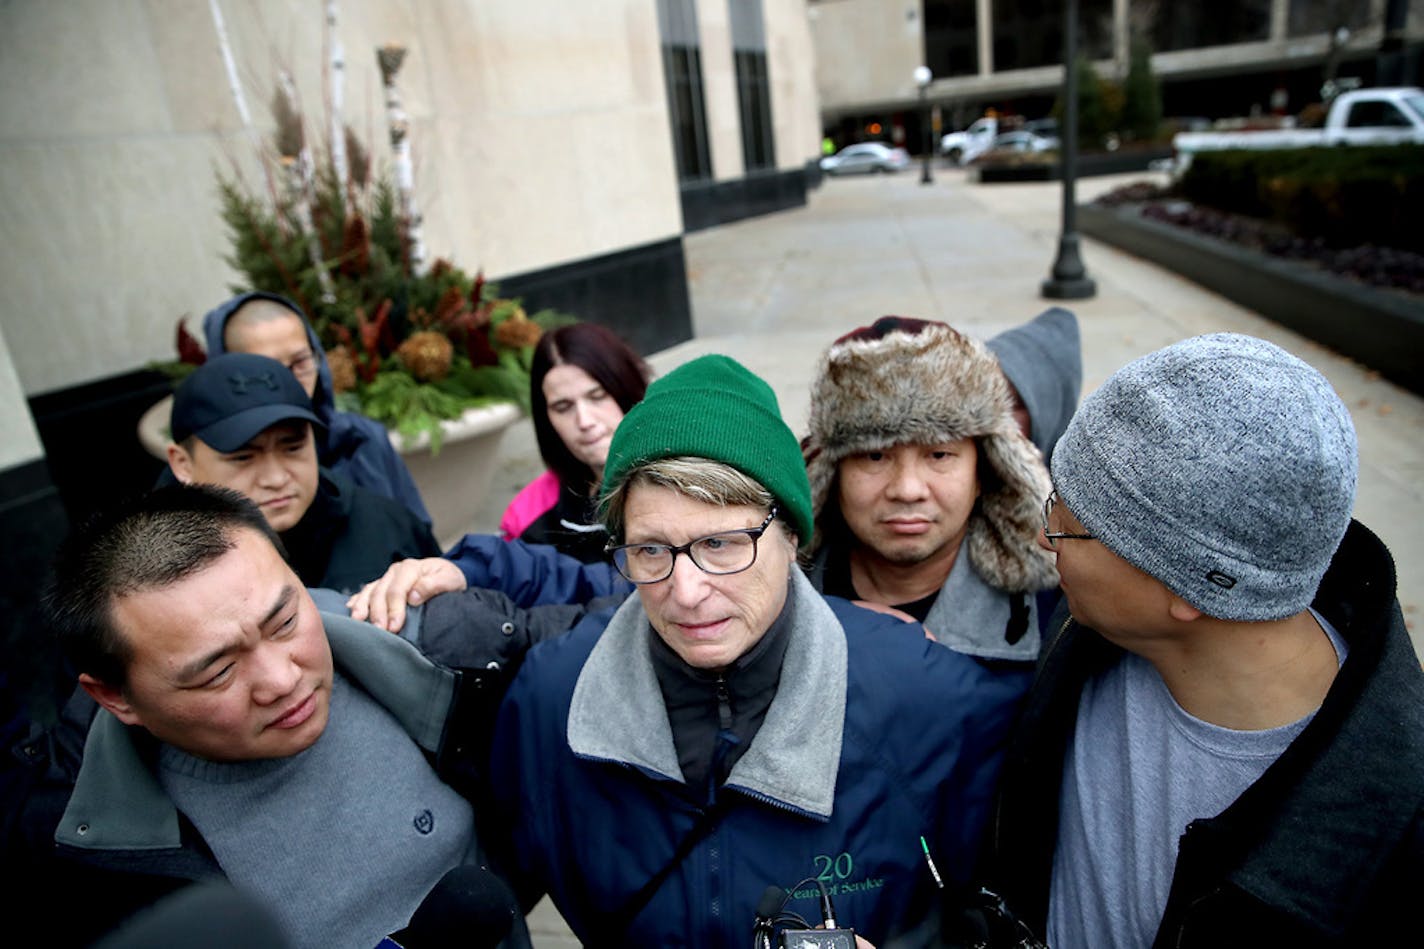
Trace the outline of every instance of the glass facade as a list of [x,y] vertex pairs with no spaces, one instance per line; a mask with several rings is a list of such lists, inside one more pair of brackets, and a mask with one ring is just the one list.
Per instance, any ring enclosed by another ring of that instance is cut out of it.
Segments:
[[[993,28],[993,65],[995,72],[1063,64],[1064,3],[1060,0],[995,0],[992,4]],[[1079,0],[1078,48],[1081,54],[1093,59],[1104,59],[1112,57],[1112,0]]]
[[1330,32],[1341,26],[1354,30],[1369,25],[1372,0],[1289,0],[1288,34],[1292,36],[1310,35]]
[[1151,32],[1155,51],[1162,52],[1267,40],[1269,36],[1272,1],[1268,0],[1238,0],[1228,4],[1162,3],[1157,7]]
[[761,0],[728,0],[745,171],[775,168],[775,159],[765,34]]
[[685,181],[711,179],[712,171],[708,142],[695,0],[658,0],[657,11],[675,157],[679,179]]
[[936,77],[975,75],[979,70],[977,31],[976,0],[924,0],[925,63]]

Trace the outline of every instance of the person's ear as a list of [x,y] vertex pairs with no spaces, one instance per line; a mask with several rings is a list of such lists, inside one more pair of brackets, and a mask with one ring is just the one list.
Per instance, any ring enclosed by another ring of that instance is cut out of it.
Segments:
[[1199,610],[1175,594],[1170,594],[1168,609],[1170,617],[1179,622],[1191,622],[1201,617],[1203,613]]
[[192,460],[190,455],[183,447],[176,443],[170,442],[167,447],[167,460],[170,468],[177,480],[184,484],[193,484]]
[[107,710],[125,725],[141,724],[138,715],[121,690],[101,681],[86,673],[81,673],[78,678],[80,686],[101,706]]

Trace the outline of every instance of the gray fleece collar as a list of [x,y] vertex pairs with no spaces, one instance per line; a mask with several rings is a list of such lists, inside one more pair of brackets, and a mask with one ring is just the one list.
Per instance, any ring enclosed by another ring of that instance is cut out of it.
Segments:
[[[75,787],[55,833],[56,843],[89,850],[152,850],[178,848],[181,844],[178,814],[139,747],[133,730],[100,708],[91,726]],[[438,750],[455,689],[456,674],[429,661],[409,642],[347,617],[323,613],[322,618],[337,667],[362,687],[396,718],[417,744],[431,753]]]
[[[794,605],[784,666],[796,674],[784,675],[762,726],[728,778],[726,784],[826,821],[832,813],[844,728],[848,661],[844,630],[830,608],[797,569],[792,571],[789,595]],[[683,777],[646,639],[653,634],[639,597],[633,596],[618,609],[586,661],[573,690],[567,733],[571,751],[580,757],[626,764],[681,783]]]
[[1008,593],[991,587],[979,574],[969,557],[958,556],[923,624],[938,642],[957,652],[982,658],[1034,661],[1039,654],[1040,640],[1036,596],[1028,595],[1028,624],[1025,634],[1014,644],[1008,643],[1004,635],[1011,613],[1011,599],[1025,595]]

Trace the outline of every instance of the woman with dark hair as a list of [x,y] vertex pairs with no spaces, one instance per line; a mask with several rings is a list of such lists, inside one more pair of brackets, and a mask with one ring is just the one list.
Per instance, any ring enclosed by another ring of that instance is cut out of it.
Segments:
[[650,371],[640,356],[609,329],[593,323],[578,323],[545,333],[536,347],[531,366],[531,411],[540,452],[548,470],[524,487],[507,507],[499,525],[502,537],[552,545],[585,562],[602,561],[607,534],[594,516],[593,507],[612,435],[626,412],[643,399]]

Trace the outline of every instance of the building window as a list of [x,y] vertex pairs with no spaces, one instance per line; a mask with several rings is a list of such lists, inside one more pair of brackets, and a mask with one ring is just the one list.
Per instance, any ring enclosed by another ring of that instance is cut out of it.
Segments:
[[775,168],[775,159],[764,24],[761,0],[728,0],[734,61],[737,84],[744,164],[747,171]]
[[1370,23],[1371,0],[1290,0],[1288,24],[1288,33],[1292,36],[1300,36],[1334,32],[1337,28],[1344,27],[1354,30],[1362,29]]
[[[1063,48],[1064,4],[1059,0],[996,0],[993,4],[993,67],[995,72],[1063,64]],[[1090,59],[1107,59],[1113,57],[1112,36],[1113,0],[1079,0],[1078,53]]]
[[698,32],[694,0],[658,0],[657,10],[673,144],[679,179],[683,181],[705,180],[713,177],[707,135]]
[[935,77],[975,75],[979,72],[977,31],[976,0],[924,0],[925,63]]
[[1170,51],[1268,40],[1269,36],[1272,0],[1240,0],[1230,4],[1181,3],[1159,4],[1151,30],[1156,51]]

